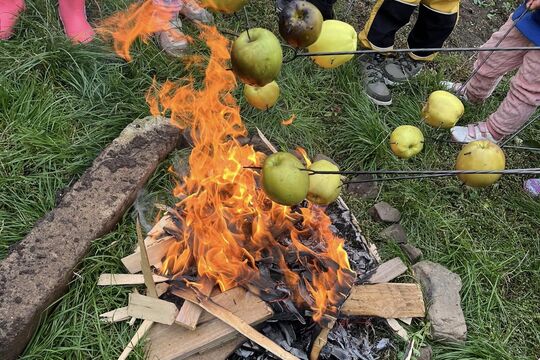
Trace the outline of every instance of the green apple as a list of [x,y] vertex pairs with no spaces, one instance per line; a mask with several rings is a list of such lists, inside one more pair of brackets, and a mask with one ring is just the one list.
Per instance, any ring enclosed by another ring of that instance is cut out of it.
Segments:
[[308,173],[300,160],[293,155],[287,152],[277,152],[266,158],[262,171],[262,181],[263,189],[269,198],[275,202],[282,205],[291,206],[299,203],[304,200],[308,192],[310,179]]
[[278,84],[274,81],[262,87],[256,87],[249,85],[244,85],[244,94],[249,104],[258,109],[263,110],[267,110],[274,105],[277,101],[279,97],[280,93],[280,89]]
[[261,28],[253,28],[240,34],[240,35],[233,43],[231,54],[232,69],[242,82],[249,85],[261,87],[275,80],[278,76],[280,72],[282,64],[282,49],[278,39],[273,33],[268,30]]
[[[313,174],[309,176],[309,188],[307,196],[308,200],[318,205],[327,205],[333,202],[339,197],[342,185],[341,180],[341,176],[338,174]],[[315,171],[339,171],[339,167],[327,160],[320,160],[311,164],[309,169]]]
[[391,149],[395,155],[401,158],[407,159],[421,152],[424,146],[424,137],[420,129],[414,126],[408,125],[404,125],[396,128],[392,133],[390,137],[390,143]]
[[246,4],[248,0],[202,0],[202,6],[218,12],[229,14],[236,12],[242,8]]
[[323,21],[323,16],[316,6],[309,2],[301,0],[297,0],[291,2],[284,7],[279,16],[279,31],[282,37],[286,40],[288,44],[296,48],[305,48],[314,43],[318,38],[321,32]]

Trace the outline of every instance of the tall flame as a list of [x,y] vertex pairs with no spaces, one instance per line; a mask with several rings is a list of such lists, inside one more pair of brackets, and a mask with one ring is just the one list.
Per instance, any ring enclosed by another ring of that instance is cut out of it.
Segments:
[[[194,146],[189,158],[190,172],[175,186],[174,195],[180,199],[176,206],[182,216],[180,221],[181,239],[168,249],[161,271],[165,274],[180,278],[191,273],[196,268],[199,284],[208,281],[219,285],[222,291],[238,286],[246,286],[261,276],[257,263],[268,258],[277,265],[297,304],[307,304],[313,311],[314,320],[320,320],[325,312],[336,312],[335,306],[343,300],[342,290],[350,288],[354,279],[343,244],[343,240],[335,236],[330,229],[331,221],[322,208],[312,205],[296,211],[272,202],[258,186],[261,175],[245,166],[260,166],[266,155],[256,152],[251,145],[241,145],[237,138],[248,134],[242,122],[238,105],[232,94],[237,85],[234,73],[228,70],[229,52],[229,41],[220,34],[216,28],[200,25],[202,39],[210,50],[211,55],[208,61],[202,86],[189,77],[177,83],[168,81],[159,86],[155,83],[146,96],[153,115],[169,115],[176,126],[182,129],[189,129]],[[116,50],[123,56],[130,51],[121,38]],[[298,266],[291,269],[291,256]],[[310,276],[300,276],[298,268],[305,273]]]

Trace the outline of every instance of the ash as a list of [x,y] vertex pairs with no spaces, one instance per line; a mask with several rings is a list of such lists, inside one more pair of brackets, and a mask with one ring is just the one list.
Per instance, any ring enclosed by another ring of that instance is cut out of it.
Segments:
[[[361,318],[353,319],[338,319],[328,336],[328,342],[319,355],[321,359],[336,360],[376,360],[385,358],[384,354],[392,347],[389,339],[377,337],[370,319]],[[303,360],[309,360],[309,355],[312,344],[320,331],[320,327],[312,321],[310,311],[305,311],[301,314],[291,302],[275,301],[269,301],[275,313],[273,318],[259,326],[260,331],[293,355]],[[327,207],[326,212],[332,221],[332,232],[345,240],[345,249],[348,254],[351,267],[360,277],[377,267],[377,262],[371,255],[364,240],[356,221],[347,207],[343,202],[337,201]],[[263,348],[251,341],[245,341],[233,354],[228,357],[229,360],[272,360],[277,358]]]

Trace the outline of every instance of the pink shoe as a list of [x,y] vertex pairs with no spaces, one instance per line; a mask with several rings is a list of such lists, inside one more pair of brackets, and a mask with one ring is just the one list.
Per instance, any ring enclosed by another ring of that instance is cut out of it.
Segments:
[[488,140],[492,142],[496,143],[500,140],[494,138],[492,134],[489,131],[485,122],[480,122],[476,124],[471,124],[467,126],[457,126],[452,128],[451,132],[453,140],[462,143],[468,143],[473,141],[482,140]]
[[13,34],[13,29],[17,21],[20,14],[25,8],[25,4],[24,0],[0,0],[0,40],[6,40],[10,38]]
[[67,36],[77,43],[87,43],[93,40],[95,33],[93,29],[87,20],[85,5],[85,0],[59,0],[59,10],[60,18],[64,26],[65,32]]

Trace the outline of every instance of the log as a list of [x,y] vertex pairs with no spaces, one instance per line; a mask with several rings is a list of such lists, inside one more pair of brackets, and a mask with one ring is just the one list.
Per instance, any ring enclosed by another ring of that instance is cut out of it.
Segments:
[[[137,285],[144,284],[144,276],[141,274],[115,274],[105,273],[100,275],[97,284],[98,286],[119,285]],[[153,275],[153,279],[155,283],[160,283],[169,280],[167,277],[157,275]]]
[[[168,249],[172,244],[176,240],[172,237],[168,236],[158,240],[146,247],[149,261],[150,265],[154,265],[160,262],[165,255]],[[121,259],[122,262],[126,268],[130,273],[137,273],[142,270],[140,256],[141,256],[139,252],[136,252]]]
[[343,314],[350,316],[369,316],[387,318],[425,317],[425,308],[422,291],[419,285],[412,284],[386,283],[382,284],[353,286],[350,296],[345,302],[341,310]]
[[[206,312],[201,316],[197,328],[191,331],[177,325],[169,326],[157,324],[151,329],[148,335],[149,340],[148,359],[173,360],[186,359],[193,355],[201,353],[217,347],[238,337],[238,333],[228,325]],[[252,325],[258,324],[270,318],[273,314],[271,308],[263,301],[252,294],[241,288],[235,288],[228,291],[212,297],[213,301],[227,309],[246,322]]]
[[178,310],[175,304],[170,302],[149,296],[140,295],[132,292],[129,296],[128,315],[136,318],[154,321],[154,322],[169,325],[173,324],[177,314]]
[[393,280],[407,271],[407,267],[400,258],[396,257],[380,265],[373,271],[367,274],[361,279],[362,283],[374,284],[381,283],[387,283]]
[[159,117],[150,117],[134,121],[124,129],[117,139],[107,146],[88,169],[72,186],[63,190],[57,206],[40,219],[21,241],[13,246],[6,258],[0,261],[0,272],[2,279],[0,286],[0,359],[7,360],[16,359],[24,349],[47,310],[63,295],[81,261],[90,249],[93,242],[111,231],[129,208],[139,192],[165,157],[180,144],[182,132],[167,119]]
[[242,319],[230,311],[208,298],[199,297],[191,290],[183,290],[173,291],[173,294],[180,297],[195,303],[214,316],[233,328],[246,337],[280,358],[286,360],[299,360],[297,357],[291,354],[278,345],[273,341],[259,332]]

